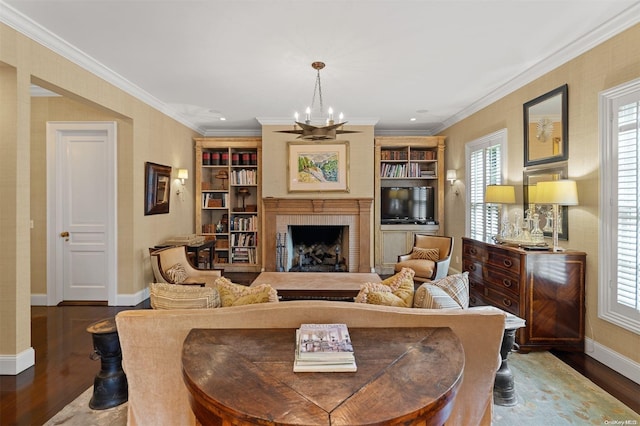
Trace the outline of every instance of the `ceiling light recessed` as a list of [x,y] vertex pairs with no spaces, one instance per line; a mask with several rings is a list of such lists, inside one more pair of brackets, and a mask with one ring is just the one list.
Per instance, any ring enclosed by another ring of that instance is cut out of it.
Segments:
[[417,118],[414,117],[410,118],[410,121],[416,121],[416,119]]

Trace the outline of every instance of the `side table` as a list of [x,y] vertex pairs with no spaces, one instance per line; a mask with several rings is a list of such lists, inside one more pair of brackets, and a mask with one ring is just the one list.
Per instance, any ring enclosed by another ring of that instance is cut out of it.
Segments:
[[506,316],[505,329],[500,351],[501,359],[501,364],[496,374],[493,393],[495,404],[503,406],[513,406],[517,404],[517,398],[515,392],[514,376],[508,365],[507,357],[510,352],[514,347],[516,330],[526,326],[525,320],[505,311]]

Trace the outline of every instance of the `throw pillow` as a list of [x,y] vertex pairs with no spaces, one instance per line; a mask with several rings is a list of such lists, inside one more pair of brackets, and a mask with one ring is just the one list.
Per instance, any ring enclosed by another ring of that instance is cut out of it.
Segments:
[[414,300],[414,308],[433,309],[462,309],[458,303],[441,288],[428,283],[424,283],[416,290]]
[[469,286],[468,273],[466,271],[460,274],[450,275],[442,279],[431,282],[430,284],[434,285],[442,289],[458,303],[462,309],[467,309],[469,306]]
[[189,277],[184,267],[181,263],[176,263],[165,271],[168,277],[173,283],[178,284],[183,282]]
[[162,283],[150,283],[150,301],[152,309],[193,309],[216,308],[221,305],[219,292],[216,289],[204,287]]
[[414,270],[407,268],[403,268],[400,272],[384,280],[380,283],[364,283],[355,299],[355,302],[383,305],[409,307],[413,306],[414,286],[413,278],[414,276]]
[[233,306],[237,306],[257,303],[278,302],[278,298],[277,291],[268,284],[264,284],[254,287],[246,287],[248,286],[233,283],[225,277],[221,277],[215,280],[213,286],[219,291],[221,300],[222,307]]
[[413,247],[410,257],[412,259],[416,259],[431,260],[435,262],[439,260],[439,248],[423,248]]

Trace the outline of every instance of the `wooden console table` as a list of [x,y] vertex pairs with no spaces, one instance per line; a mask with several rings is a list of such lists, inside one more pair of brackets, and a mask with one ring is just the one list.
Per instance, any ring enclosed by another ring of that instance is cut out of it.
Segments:
[[462,250],[463,271],[469,271],[470,295],[470,305],[492,305],[518,316],[526,321],[526,326],[517,331],[516,337],[520,352],[528,352],[534,350],[547,350],[553,348],[564,350],[584,351],[586,253],[578,251],[553,252],[549,250],[545,251],[529,251],[516,247],[488,243],[468,238],[462,238],[463,243]]
[[223,424],[246,425],[303,424],[307,425],[410,424],[443,425],[449,416],[462,378],[464,365],[464,350],[457,336],[448,328],[355,328],[349,330],[354,349],[358,371],[354,373],[293,373],[295,329],[192,329],[183,344],[182,365],[184,381],[188,390],[192,410],[201,425],[218,425]]

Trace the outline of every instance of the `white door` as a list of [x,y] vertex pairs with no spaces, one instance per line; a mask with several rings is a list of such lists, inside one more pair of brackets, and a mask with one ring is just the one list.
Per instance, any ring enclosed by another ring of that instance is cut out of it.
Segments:
[[106,301],[110,305],[116,305],[116,123],[112,122],[47,122],[48,242],[48,301],[51,306],[63,301]]

